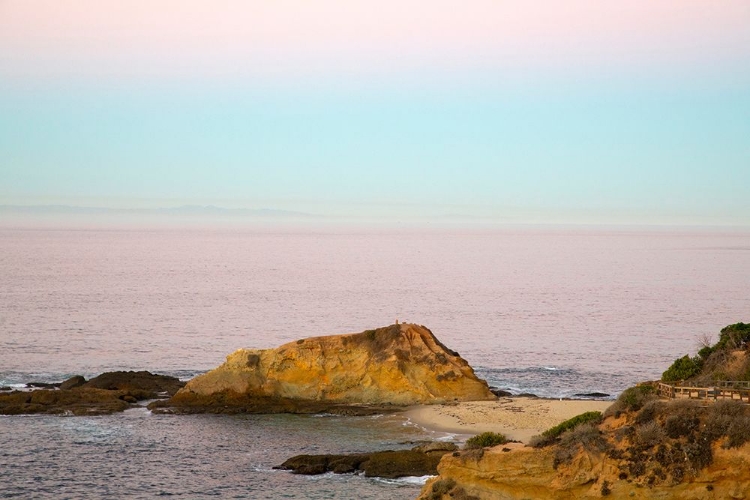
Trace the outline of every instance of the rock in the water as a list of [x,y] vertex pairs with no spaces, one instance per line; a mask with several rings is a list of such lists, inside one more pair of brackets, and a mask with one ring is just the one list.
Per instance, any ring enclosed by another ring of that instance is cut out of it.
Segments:
[[174,394],[184,383],[173,377],[152,374],[148,372],[109,372],[101,375],[88,382],[81,376],[75,376],[60,384],[42,384],[42,388],[32,391],[16,391],[0,394],[0,414],[55,414],[78,415],[100,415],[123,411],[139,400],[156,398],[161,394]]
[[173,395],[186,384],[175,377],[153,374],[147,371],[116,371],[114,372],[106,372],[90,380],[83,385],[85,387],[112,390],[142,391],[152,393],[156,395],[164,393],[169,395]]
[[229,355],[223,365],[193,379],[168,402],[178,412],[190,407],[190,411],[215,411],[215,407],[243,409],[254,405],[266,398],[278,401],[297,402],[301,401],[348,405],[370,404],[375,405],[402,405],[495,399],[486,382],[478,378],[465,360],[439,342],[426,327],[410,324],[401,324],[354,334],[307,338],[286,344],[274,349],[241,349]]
[[456,444],[448,442],[443,442],[435,441],[416,446],[417,447],[411,448],[415,451],[423,453],[438,453],[441,455],[447,452],[452,452],[458,449],[458,447]]
[[598,392],[592,392],[588,393],[578,393],[573,395],[574,398],[596,398],[594,399],[603,398],[609,398],[610,394]]
[[82,376],[76,375],[62,382],[59,386],[61,390],[66,390],[81,386],[86,383],[86,379]]
[[495,396],[500,397],[511,397],[512,393],[508,391],[495,388],[490,388],[490,390]]
[[28,388],[45,389],[55,389],[59,387],[61,385],[58,383],[47,383],[34,381],[26,384],[27,389]]
[[125,393],[118,391],[110,391],[99,389],[88,389],[79,387],[71,390],[54,390],[14,391],[8,394],[0,394],[0,414],[10,415],[27,414],[58,414],[81,415],[100,415],[109,414],[127,409],[130,405],[121,399]]
[[458,448],[452,443],[429,443],[409,450],[385,451],[361,454],[335,455],[300,455],[290,458],[275,469],[291,470],[295,474],[315,475],[328,472],[343,473],[363,472],[368,477],[396,478],[408,476],[421,476],[437,474],[437,466],[443,455]]

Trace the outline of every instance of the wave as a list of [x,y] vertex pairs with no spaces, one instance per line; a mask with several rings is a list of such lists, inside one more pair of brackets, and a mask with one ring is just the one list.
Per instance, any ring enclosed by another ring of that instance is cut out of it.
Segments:
[[436,476],[430,475],[425,475],[423,476],[408,476],[400,478],[393,479],[379,478],[373,478],[374,481],[391,485],[403,485],[418,486],[422,486],[429,480]]
[[[514,395],[531,394],[541,397],[552,398],[595,399],[613,399],[632,384],[630,377],[624,374],[599,371],[591,371],[568,367],[557,367],[544,365],[518,368],[498,368],[478,367],[474,370],[478,376],[485,379],[492,387],[507,391]],[[591,396],[591,394],[602,394],[607,396]]]

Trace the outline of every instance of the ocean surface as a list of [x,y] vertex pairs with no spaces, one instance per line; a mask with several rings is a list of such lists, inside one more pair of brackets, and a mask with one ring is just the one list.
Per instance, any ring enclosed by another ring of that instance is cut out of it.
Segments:
[[[220,364],[227,354],[240,347],[271,347],[307,336],[357,332],[402,321],[424,324],[444,343],[461,354],[492,386],[554,398],[599,391],[614,396],[637,381],[657,378],[676,357],[696,352],[699,338],[738,321],[750,322],[750,232],[711,230],[636,230],[593,228],[411,229],[391,230],[315,229],[262,229],[0,229],[0,386],[19,387],[30,381],[60,381],[76,373],[88,377],[110,370],[146,370],[188,378]],[[408,447],[422,439],[460,439],[423,430],[398,417],[362,418],[282,416],[159,416],[135,408],[120,415],[101,417],[0,417],[0,497],[37,498],[77,498],[179,496],[186,498],[415,498],[420,480],[383,481],[354,476],[301,477],[271,469],[291,455]]]

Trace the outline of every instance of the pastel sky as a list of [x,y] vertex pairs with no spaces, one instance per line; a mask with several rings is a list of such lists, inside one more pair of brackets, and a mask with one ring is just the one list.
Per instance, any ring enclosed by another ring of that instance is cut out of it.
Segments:
[[0,204],[59,204],[118,207],[172,206],[191,204],[295,210],[324,215],[393,218],[463,216],[502,222],[750,225],[750,2],[742,1],[420,1],[204,1],[0,0]]

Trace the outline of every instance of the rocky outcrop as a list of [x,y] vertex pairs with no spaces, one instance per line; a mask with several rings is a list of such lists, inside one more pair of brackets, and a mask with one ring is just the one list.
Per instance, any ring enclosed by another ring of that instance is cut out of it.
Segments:
[[174,377],[162,375],[154,374],[147,371],[117,371],[115,372],[106,372],[88,381],[81,385],[82,387],[112,390],[143,391],[153,394],[151,397],[156,397],[160,395],[167,395],[171,396],[177,393],[186,383]]
[[603,416],[587,418],[575,417],[551,429],[532,441],[536,448],[513,444],[486,449],[470,450],[444,456],[438,467],[439,477],[423,488],[421,499],[436,500],[451,498],[552,500],[597,497],[649,499],[656,498],[715,499],[724,498],[750,498],[750,408],[737,401],[719,401],[709,405],[687,400],[667,401],[656,399],[652,384],[642,384],[625,391]]
[[734,498],[739,499],[750,498],[750,445],[737,450],[728,450],[717,446],[712,464],[687,481],[677,484],[641,484],[623,479],[615,461],[605,456],[581,452],[575,456],[571,463],[555,468],[554,450],[529,448],[519,444],[510,444],[486,450],[482,453],[463,452],[457,455],[445,454],[438,466],[439,476],[426,484],[419,498],[423,500],[439,500],[457,498],[484,500],[534,499],[539,500],[570,500],[582,498],[643,499],[666,499],[681,498],[699,500]]
[[400,477],[433,475],[437,474],[437,466],[442,456],[457,449],[456,445],[449,443],[439,443],[435,442],[415,447],[409,450],[385,451],[357,454],[333,455],[298,455],[287,460],[275,469],[289,470],[296,474],[313,475],[331,472],[338,474],[345,473],[363,473],[367,477],[378,477],[395,479]]
[[[406,405],[455,401],[495,399],[486,382],[477,378],[469,364],[455,352],[445,347],[426,327],[410,324],[401,324],[353,334],[306,338],[271,349],[241,349],[229,355],[223,365],[193,379],[166,403],[176,412],[197,411],[258,412],[293,411],[296,405],[308,406],[312,403],[327,405]],[[263,404],[268,404],[268,411],[264,411]]]
[[29,391],[13,391],[9,393],[0,394],[0,414],[10,415],[27,414],[96,415],[109,414],[125,410],[141,400],[152,399],[176,393],[185,383],[174,377],[152,374],[145,371],[131,372],[107,372],[87,382],[82,376],[75,376],[59,384],[44,384],[45,388]]

